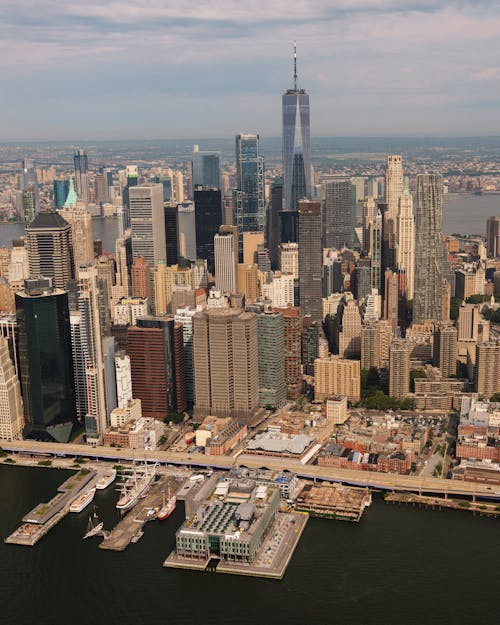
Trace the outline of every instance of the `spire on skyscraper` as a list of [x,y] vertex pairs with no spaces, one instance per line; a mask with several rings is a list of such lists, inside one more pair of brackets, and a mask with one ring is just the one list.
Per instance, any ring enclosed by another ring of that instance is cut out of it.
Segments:
[[64,204],[64,208],[66,208],[75,207],[78,200],[78,196],[74,187],[74,183],[73,178],[71,175],[70,179],[68,195],[67,196]]
[[294,41],[294,90],[297,91],[297,50],[296,41]]

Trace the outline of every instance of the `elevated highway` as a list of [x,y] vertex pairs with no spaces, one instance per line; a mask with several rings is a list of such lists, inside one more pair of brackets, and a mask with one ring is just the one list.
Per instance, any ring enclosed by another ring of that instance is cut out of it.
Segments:
[[17,453],[77,457],[82,457],[119,463],[140,460],[154,461],[164,464],[228,470],[234,467],[245,467],[253,469],[265,468],[273,470],[288,470],[296,473],[301,477],[316,480],[335,482],[387,491],[410,492],[422,494],[429,493],[447,496],[462,496],[495,500],[500,500],[500,487],[471,482],[427,476],[414,476],[342,469],[331,467],[303,464],[296,460],[268,456],[240,455],[236,458],[228,456],[213,456],[201,454],[173,453],[169,451],[148,451],[99,446],[95,447],[84,445],[40,442],[28,440],[22,441],[0,441],[0,447],[9,452]]

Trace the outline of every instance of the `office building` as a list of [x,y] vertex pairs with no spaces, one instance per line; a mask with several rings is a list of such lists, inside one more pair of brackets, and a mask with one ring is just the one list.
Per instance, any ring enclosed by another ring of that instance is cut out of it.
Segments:
[[4,440],[14,440],[21,439],[24,426],[23,401],[22,403],[20,383],[13,364],[10,354],[8,341],[0,333],[0,438]]
[[165,233],[166,245],[166,250],[162,260],[166,259],[167,265],[173,265],[179,263],[179,244],[178,221],[178,209],[177,205],[166,204],[164,207]]
[[330,356],[316,359],[314,363],[314,397],[315,401],[321,402],[330,398],[342,395],[346,396],[349,401],[356,402],[360,400],[360,362],[357,360],[344,359],[337,356]]
[[174,321],[182,326],[182,332],[184,351],[184,364],[186,393],[186,398],[188,405],[192,406],[194,402],[195,398],[193,350],[193,320],[196,310],[188,307],[178,308],[174,316]]
[[324,247],[337,249],[352,248],[354,240],[354,231],[355,205],[352,181],[348,180],[327,180],[323,182],[324,204],[323,216],[324,230]]
[[302,391],[301,351],[301,342],[302,322],[301,311],[299,307],[289,306],[285,308],[275,308],[274,312],[280,312],[283,316],[284,330],[284,354],[285,382],[287,389],[287,398],[291,400],[300,398]]
[[380,294],[382,291],[382,247],[383,225],[383,218],[380,209],[378,209],[373,223],[370,228],[371,269],[371,288],[376,289]]
[[59,215],[71,226],[71,231],[73,251],[74,271],[75,277],[80,266],[89,264],[93,261],[94,255],[94,247],[93,234],[92,217],[84,202],[79,201],[74,188],[73,179],[71,177],[69,185],[68,194],[64,204],[63,209],[59,211]]
[[398,217],[400,199],[403,193],[404,183],[403,174],[402,157],[399,155],[389,155],[387,158],[385,178],[385,202],[387,205],[387,217],[395,224]]
[[151,276],[151,269],[149,264],[144,257],[136,257],[131,268],[131,296],[146,299],[150,302],[152,301]]
[[362,238],[362,248],[365,255],[371,256],[372,252],[371,247],[371,231],[377,212],[377,206],[373,196],[368,196],[363,203],[362,222],[363,233]]
[[53,287],[51,279],[40,278],[33,280],[26,280],[24,290],[16,293],[16,314],[18,329],[19,361],[20,377],[26,426],[28,435],[37,438],[68,442],[76,417],[76,412],[71,344],[71,336],[67,292]]
[[257,316],[258,350],[259,394],[259,400],[260,406],[265,407],[269,405],[277,407],[284,403],[287,393],[285,381],[284,350],[284,323],[282,313],[274,311],[271,306],[265,306],[263,312]]
[[488,217],[487,224],[486,235],[487,253],[488,257],[493,258],[500,256],[500,217],[494,216]]
[[37,213],[36,208],[36,203],[35,188],[32,184],[21,191],[22,209],[22,215],[25,223],[30,223],[35,217]]
[[408,396],[410,389],[410,355],[411,351],[410,346],[405,340],[397,339],[391,343],[389,350],[389,396],[399,399],[404,399]]
[[216,188],[222,191],[221,166],[221,153],[217,151],[201,151],[195,144],[192,156],[192,185],[194,189],[199,186]]
[[197,257],[196,246],[196,230],[195,207],[193,202],[187,201],[177,205],[178,240],[179,256],[187,260],[195,261]]
[[440,320],[442,315],[442,299],[443,271],[441,239],[443,195],[443,183],[440,175],[430,174],[417,175],[416,215],[415,236],[415,269],[413,311],[413,323],[422,324],[429,320]]
[[276,178],[271,185],[270,195],[266,223],[266,245],[269,250],[271,263],[271,268],[274,270],[279,267],[279,245],[281,241],[280,234],[280,216],[283,206],[283,178]]
[[237,227],[239,232],[256,231],[263,232],[265,224],[264,170],[264,160],[259,151],[259,135],[251,134],[237,134],[236,139],[236,176],[237,188],[241,193],[241,203],[234,215],[233,222]]
[[258,253],[259,249],[264,247],[264,232],[242,232],[242,238],[243,263],[249,265],[258,263]]
[[500,392],[500,345],[499,341],[491,341],[483,343],[478,343],[476,347],[476,362],[474,370],[474,390],[482,397],[488,400],[495,394]]
[[121,297],[114,306],[113,315],[113,322],[117,325],[135,325],[139,317],[147,316],[149,313],[149,309],[148,300],[140,297]]
[[274,272],[271,279],[267,282],[261,284],[262,297],[269,299],[274,307],[286,308],[288,306],[294,306],[294,280],[292,274],[284,274],[280,272]]
[[414,225],[413,202],[411,194],[407,185],[405,185],[402,194],[399,199],[399,205],[397,219],[397,235],[396,262],[398,269],[405,271],[406,277],[406,283],[405,296],[408,301],[413,300],[415,264],[414,265],[415,251],[415,236]]
[[195,220],[196,224],[196,254],[197,258],[206,260],[208,271],[213,274],[215,270],[214,247],[214,236],[218,233],[219,229],[222,224],[222,202],[220,189],[200,187],[194,189]]
[[221,417],[231,416],[241,419],[251,419],[258,408],[259,402],[258,349],[256,314],[235,309],[215,308],[194,315],[194,363],[195,385],[195,418],[213,415]]
[[443,322],[437,325],[434,337],[434,365],[440,369],[443,378],[449,378],[456,375],[457,370],[458,344],[457,340],[458,336],[457,329],[453,324]]
[[280,244],[280,266],[282,274],[291,274],[296,281],[299,277],[299,248],[297,242],[289,242]]
[[234,294],[236,291],[236,283],[238,259],[238,232],[236,226],[232,226],[222,225],[219,230],[219,234],[214,235],[215,276],[215,281],[217,289],[228,294]]
[[30,276],[34,278],[42,276],[52,279],[54,288],[66,290],[67,282],[75,277],[72,235],[71,225],[56,211],[44,211],[39,213],[26,229],[26,248],[28,253]]
[[24,204],[24,192],[27,191],[26,198],[29,194],[29,206],[30,214],[25,216],[25,221],[28,223],[34,218],[40,209],[38,181],[36,167],[33,159],[25,158],[22,162],[21,171],[19,178],[19,189],[23,195],[23,206]]
[[314,320],[322,321],[322,279],[323,269],[322,246],[322,219],[320,202],[306,201],[299,202],[299,286],[300,308],[304,314],[311,314]]
[[91,201],[90,192],[90,188],[88,168],[88,157],[84,150],[80,148],[76,152],[74,156],[74,166],[76,186],[76,191],[78,196],[83,202],[88,203]]
[[389,367],[389,348],[393,337],[391,329],[387,322],[378,320],[380,321],[369,322],[363,325],[361,332],[361,369],[366,370],[373,368],[380,369]]
[[242,264],[238,264],[237,271],[236,292],[243,295],[246,303],[252,303],[259,297],[260,293],[259,287],[258,268],[257,264],[248,265]]
[[116,380],[117,402],[119,408],[126,408],[133,399],[131,371],[130,357],[124,353],[115,355],[115,376]]
[[191,291],[195,289],[194,274],[193,270],[188,267],[182,267],[177,264],[169,267],[160,261],[154,274],[154,287],[156,314],[161,315],[170,312],[175,312],[175,308],[171,310],[171,303],[173,295],[176,291]]
[[355,300],[348,300],[342,307],[340,316],[341,326],[338,339],[339,355],[343,358],[359,358],[361,354],[361,316],[359,311],[358,302]]
[[[284,211],[297,211],[300,200],[311,197],[312,188],[311,179],[312,175],[310,145],[310,123],[309,96],[304,89],[299,88],[297,77],[297,60],[296,49],[294,46],[294,69],[293,86],[282,95],[282,121],[283,125],[282,146],[284,179],[283,186]],[[296,239],[287,239],[291,241]]]

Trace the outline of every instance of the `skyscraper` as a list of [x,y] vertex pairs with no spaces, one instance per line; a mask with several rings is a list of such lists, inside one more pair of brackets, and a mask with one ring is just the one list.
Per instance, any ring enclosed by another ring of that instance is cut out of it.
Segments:
[[[177,206],[178,232],[178,238],[179,256],[193,261],[197,259],[196,252],[196,231],[195,208],[194,203],[186,201]],[[168,232],[167,234],[167,247],[168,245]]]
[[259,390],[257,320],[255,314],[235,309],[214,308],[194,315],[194,363],[195,385],[195,416],[200,419],[208,415],[227,416],[250,420],[259,406]]
[[166,249],[165,256],[167,265],[173,265],[179,263],[179,243],[178,220],[178,205],[165,204],[164,209],[165,229]]
[[237,134],[236,139],[236,169],[237,187],[241,194],[241,204],[237,209],[233,221],[240,233],[248,231],[264,231],[265,219],[264,176],[264,158],[260,155],[259,144],[259,134]]
[[487,230],[486,234],[487,244],[487,253],[488,257],[495,258],[500,255],[500,217],[492,216],[487,219]]
[[289,306],[285,308],[275,308],[274,311],[279,312],[283,315],[284,327],[284,354],[285,382],[287,389],[287,399],[296,399],[301,396],[302,388],[301,355],[301,332],[302,328],[301,311],[298,307]]
[[217,189],[222,189],[221,176],[221,153],[217,151],[200,151],[197,145],[195,144],[192,157],[192,183],[193,189],[198,186],[218,188]]
[[132,245],[133,258],[143,257],[148,263],[153,272],[158,262],[166,259],[165,220],[163,206],[163,190],[161,184],[155,184],[151,186],[134,186],[129,189],[129,196],[130,218]]
[[315,202],[306,200],[299,203],[299,285],[300,307],[303,314],[310,314],[315,321],[322,322],[322,282],[323,266],[322,243],[322,219],[320,202]]
[[377,289],[380,294],[382,291],[382,250],[383,218],[380,209],[378,209],[375,218],[370,227],[370,239],[371,261],[371,289]]
[[270,306],[266,306],[261,314],[257,315],[258,335],[259,404],[264,407],[268,405],[278,406],[286,400],[286,392],[284,360],[284,323],[282,313],[274,311]]
[[24,290],[16,293],[16,314],[19,331],[19,364],[26,425],[30,435],[64,442],[68,442],[76,417],[76,412],[69,314],[67,292],[53,287],[49,278],[40,278],[35,280],[26,280]]
[[184,350],[184,364],[186,387],[186,399],[188,404],[193,405],[195,396],[194,391],[194,373],[193,350],[193,320],[196,310],[187,307],[177,309],[174,317],[174,321],[182,325],[182,330]]
[[208,271],[213,274],[215,269],[214,254],[214,237],[217,233],[222,222],[222,206],[221,193],[220,189],[199,187],[194,190],[195,215],[196,231],[196,246],[197,258],[205,259],[207,262]]
[[283,199],[283,182],[282,178],[276,178],[272,184],[266,222],[266,244],[269,251],[272,269],[277,269],[279,265],[279,256],[280,230],[280,212],[282,211]]
[[487,399],[500,391],[500,341],[493,341],[478,343],[476,347],[476,362],[474,372],[474,389],[478,394]]
[[216,287],[224,293],[232,294],[236,292],[236,279],[238,260],[238,234],[236,226],[230,226],[222,225],[220,228],[220,233],[215,235],[214,239],[215,271]]
[[64,208],[58,212],[71,226],[74,268],[74,273],[76,276],[80,266],[91,263],[94,257],[93,232],[92,217],[84,202],[79,201],[76,194],[73,183],[73,179],[71,177],[67,197],[64,204]]
[[399,155],[387,155],[387,161],[385,179],[385,202],[387,205],[387,218],[391,220],[395,224],[397,219],[399,207],[399,200],[403,192],[404,181],[403,176],[402,157]]
[[23,405],[21,396],[20,383],[10,356],[8,341],[0,333],[0,438],[6,440],[13,440],[22,438],[22,433],[24,425]]
[[414,269],[415,247],[414,214],[413,216],[413,202],[411,194],[406,184],[399,199],[399,205],[397,219],[397,235],[396,262],[398,269],[404,269],[406,273],[406,299],[409,301],[413,299],[414,287]]
[[25,157],[22,162],[22,167],[19,179],[19,187],[20,191],[30,190],[32,197],[32,202],[34,210],[33,214],[24,219],[28,222],[34,218],[40,207],[39,200],[39,194],[37,176],[35,164],[33,160]]
[[413,308],[413,323],[422,324],[427,320],[440,320],[442,315],[442,289],[443,273],[441,239],[443,195],[443,184],[441,175],[429,174],[422,174],[417,176],[416,216],[415,239],[415,270]]
[[397,339],[391,343],[389,353],[389,396],[399,399],[403,399],[408,396],[410,389],[410,347],[403,339]]
[[350,180],[328,180],[323,183],[325,196],[323,220],[324,224],[324,237],[325,235],[324,247],[340,249],[352,247],[354,234],[354,222],[355,202],[354,189]]
[[53,184],[54,200],[54,204],[56,209],[64,208],[63,207],[69,192],[69,184],[70,184],[68,180],[54,180]]
[[440,370],[443,378],[448,378],[456,375],[458,352],[457,336],[458,337],[457,329],[453,324],[447,323],[440,323],[437,327],[434,338],[434,363]]
[[294,45],[294,77],[293,87],[285,92],[282,97],[282,109],[283,131],[282,147],[284,178],[284,211],[297,211],[299,200],[311,197],[311,188],[310,123],[309,96],[304,89],[298,88],[297,75],[297,61],[296,46]]
[[68,281],[74,278],[74,265],[72,233],[70,224],[56,211],[41,211],[26,229],[26,246],[28,253],[30,275],[33,279],[42,276],[53,279],[53,287],[60,289],[66,289]]
[[74,165],[77,196],[87,203],[90,201],[90,190],[88,170],[88,157],[84,150],[80,148],[76,152],[74,158]]

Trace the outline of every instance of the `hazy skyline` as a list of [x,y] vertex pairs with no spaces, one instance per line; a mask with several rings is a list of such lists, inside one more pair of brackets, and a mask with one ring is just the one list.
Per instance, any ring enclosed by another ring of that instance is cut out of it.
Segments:
[[184,0],[176,5],[156,0],[67,3],[62,0],[3,0],[0,6],[1,127],[0,140],[129,138],[230,136],[238,132],[256,132],[270,137],[281,134],[281,93],[292,84],[292,41],[297,39],[299,59],[299,82],[311,95],[311,135],[500,135],[498,108],[500,100],[500,2],[494,1],[449,0],[445,5],[437,0],[339,0],[334,4],[321,0],[266,3],[258,0],[247,6],[233,0]]

